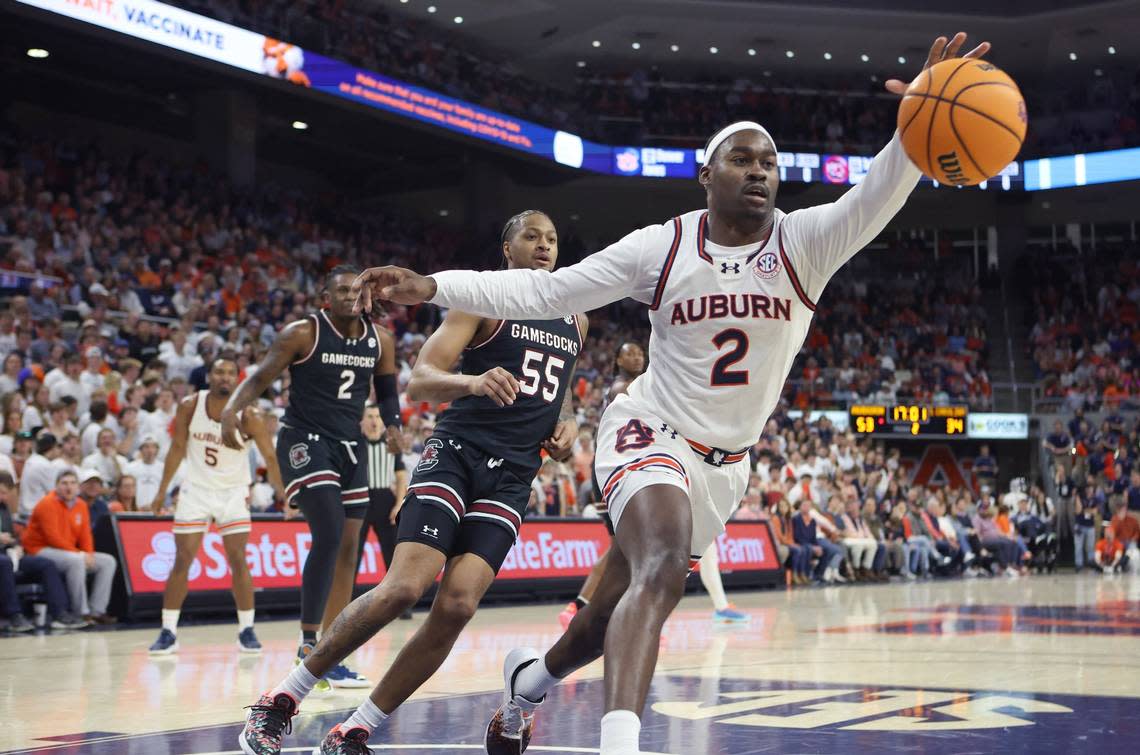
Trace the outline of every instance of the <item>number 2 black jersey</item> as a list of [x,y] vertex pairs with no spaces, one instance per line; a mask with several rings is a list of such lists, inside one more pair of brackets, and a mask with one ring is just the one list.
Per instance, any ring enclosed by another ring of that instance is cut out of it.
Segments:
[[577,317],[573,315],[553,320],[504,320],[487,340],[465,351],[462,358],[461,373],[469,375],[479,375],[495,367],[502,367],[515,376],[521,387],[512,405],[501,407],[485,396],[465,396],[455,400],[441,416],[435,428],[435,435],[468,441],[488,454],[522,469],[536,470],[540,462],[540,446],[554,431],[582,343]]
[[360,423],[370,391],[372,378],[382,348],[375,326],[363,317],[364,332],[360,338],[348,338],[337,331],[325,311],[312,316],[316,335],[312,352],[290,366],[291,383],[288,404],[282,423],[287,427],[327,436],[331,440],[355,440],[361,436]]

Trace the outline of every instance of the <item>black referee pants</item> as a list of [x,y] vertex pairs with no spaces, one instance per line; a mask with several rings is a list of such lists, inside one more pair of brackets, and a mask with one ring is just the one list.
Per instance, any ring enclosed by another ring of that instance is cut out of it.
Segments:
[[392,510],[395,505],[395,495],[391,489],[369,489],[369,505],[363,521],[362,529],[360,534],[357,567],[358,572],[368,534],[370,528],[374,531],[379,542],[386,569],[390,568],[396,544],[397,534],[397,526],[390,523],[389,519]]

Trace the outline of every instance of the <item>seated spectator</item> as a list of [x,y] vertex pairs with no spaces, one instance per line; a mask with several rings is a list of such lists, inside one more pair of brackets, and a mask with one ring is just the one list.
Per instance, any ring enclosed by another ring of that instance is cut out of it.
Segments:
[[982,547],[994,554],[999,568],[1003,569],[1008,576],[1019,576],[1021,563],[1020,552],[1015,541],[1009,536],[1002,532],[996,521],[996,506],[984,500],[978,506],[976,515],[973,520],[974,527]]
[[24,464],[20,479],[20,496],[19,515],[24,519],[29,518],[37,502],[50,492],[55,484],[59,469],[54,462],[60,457],[61,451],[55,436],[46,432],[41,432],[35,439],[35,453],[30,456]]
[[885,550],[874,537],[863,521],[857,496],[853,487],[844,492],[844,502],[834,497],[833,504],[838,512],[837,523],[841,532],[841,541],[848,554],[848,559],[855,578],[860,581],[883,581],[883,576],[876,573],[875,564],[881,552]]
[[[100,624],[112,624],[116,620],[107,614],[113,579],[118,564],[111,554],[95,552],[87,503],[78,497],[78,481],[75,472],[65,471],[58,476],[55,490],[43,497],[35,506],[23,539],[23,547],[29,554],[41,556],[52,562],[65,577],[71,607],[85,619]],[[89,598],[87,580],[88,574],[93,576],[93,588]]]
[[[132,475],[124,474],[119,479],[115,487],[113,499],[108,506],[108,510],[113,513],[121,513],[126,512],[130,513],[148,510],[140,507],[140,503],[137,497],[137,484],[135,479]],[[149,502],[144,501],[142,505],[149,506]]]
[[1131,513],[1124,501],[1118,498],[1112,502],[1113,515],[1109,526],[1113,529],[1116,541],[1126,550],[1140,544],[1140,524]]
[[809,547],[797,544],[793,532],[792,509],[786,498],[781,498],[777,504],[775,513],[770,519],[781,564],[789,569],[793,582],[798,585],[809,584],[811,580],[809,575],[812,553]]
[[106,485],[97,469],[90,468],[80,469],[77,475],[80,487],[79,492],[80,498],[88,503],[88,508],[93,534],[97,528],[101,520],[110,513],[110,497],[106,491]]
[[865,500],[862,511],[863,521],[870,533],[884,549],[884,560],[880,569],[884,572],[893,571],[903,577],[913,579],[909,566],[909,552],[905,543],[901,527],[896,529],[877,515],[878,506],[872,496]]
[[[1056,557],[1056,536],[1042,519],[1033,511],[1034,491],[1031,490],[1031,497],[1020,501],[1018,512],[1011,518],[1020,537],[1025,541],[1030,552],[1034,554],[1033,566],[1043,570],[1054,568]],[[1044,492],[1037,489],[1040,497],[1044,499]],[[1040,503],[1037,508],[1044,508],[1046,504]]]
[[75,629],[89,626],[87,622],[71,613],[63,580],[54,563],[44,557],[24,554],[13,529],[12,511],[16,508],[15,484],[9,475],[0,473],[0,611],[7,617],[10,631],[25,632],[35,628],[22,611],[17,592],[17,584],[40,584],[46,609],[47,625],[54,629]]
[[1127,559],[1124,545],[1116,538],[1112,527],[1106,527],[1104,533],[1104,537],[1097,543],[1095,553],[1095,561],[1098,568],[1105,574],[1110,574],[1124,570],[1127,565]]
[[829,584],[839,580],[838,569],[843,557],[843,550],[825,537],[819,536],[817,519],[813,514],[813,506],[809,497],[800,502],[798,515],[793,517],[793,533],[796,544],[807,548],[810,554],[819,559],[813,578],[816,581],[824,582]]
[[128,459],[118,451],[115,431],[110,428],[105,428],[98,433],[96,444],[96,451],[82,459],[81,467],[97,470],[102,478],[109,484],[116,484],[122,475],[128,463]]

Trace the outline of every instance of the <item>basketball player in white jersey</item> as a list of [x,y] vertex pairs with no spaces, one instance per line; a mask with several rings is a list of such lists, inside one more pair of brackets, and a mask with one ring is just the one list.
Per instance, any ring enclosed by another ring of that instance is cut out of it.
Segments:
[[242,652],[257,653],[262,649],[253,628],[254,614],[253,586],[246,558],[246,545],[251,527],[248,503],[251,481],[250,454],[246,444],[252,439],[266,462],[268,478],[278,497],[284,500],[283,486],[272,439],[258,410],[252,407],[244,410],[240,427],[245,442],[241,451],[230,448],[223,443],[219,416],[239,380],[236,361],[219,357],[212,363],[208,375],[209,390],[192,393],[180,401],[175,417],[172,443],[164,464],[162,480],[150,510],[157,514],[162,510],[168,487],[184,461],[183,480],[173,523],[176,557],[164,591],[161,632],[149,649],[151,655],[167,655],[178,651],[177,626],[181,607],[186,596],[189,573],[205,534],[213,521],[221,536],[232,576],[232,587],[239,623],[239,647]]
[[[544,656],[528,648],[508,654],[504,669],[505,699],[488,726],[485,742],[490,755],[523,752],[529,742],[535,708],[562,678],[605,654],[605,713],[601,723],[601,755],[639,754],[640,717],[655,667],[661,627],[682,596],[685,578],[693,562],[709,547],[746,491],[748,447],[760,436],[809,329],[816,303],[831,275],[878,234],[903,205],[921,175],[907,157],[896,134],[876,158],[862,182],[833,203],[785,213],[774,207],[779,180],[775,142],[760,124],[739,121],[711,137],[699,175],[708,207],[635,232],[579,263],[548,275],[526,270],[441,272],[427,278],[399,267],[372,268],[358,278],[358,308],[370,309],[373,295],[404,305],[425,302],[486,317],[547,319],[565,311],[591,310],[630,296],[650,307],[649,368],[608,408],[599,425],[595,468],[617,533],[605,573],[593,599],[575,617],[568,630]],[[967,36],[960,32],[950,41],[941,36],[933,43],[926,66],[957,55]],[[900,95],[907,85],[891,79],[887,90]],[[966,55],[980,58],[990,47],[985,42]]]

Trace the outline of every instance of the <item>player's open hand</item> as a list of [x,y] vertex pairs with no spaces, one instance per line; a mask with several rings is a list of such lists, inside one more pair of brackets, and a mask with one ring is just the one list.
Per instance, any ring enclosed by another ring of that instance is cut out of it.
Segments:
[[573,445],[579,433],[577,423],[573,420],[558,421],[552,436],[543,442],[543,447],[551,457],[558,461],[566,461],[571,457]]
[[477,396],[485,396],[489,398],[501,407],[512,405],[519,390],[519,384],[516,378],[508,371],[501,367],[495,367],[474,378],[471,385],[471,394]]
[[150,505],[150,510],[153,515],[157,516],[163,514],[165,494],[159,493],[154,499]]
[[[957,57],[960,49],[965,44],[967,37],[966,32],[958,32],[949,40],[943,36],[939,36],[932,45],[922,71],[942,61]],[[890,79],[884,83],[887,91],[902,96],[910,84],[897,79]],[[982,58],[991,48],[990,43],[984,41],[968,52],[961,56],[965,58]]]
[[372,312],[373,302],[377,299],[387,300],[398,304],[413,305],[427,301],[435,295],[436,283],[432,278],[420,275],[412,270],[393,266],[383,266],[366,269],[354,281],[352,288],[356,296],[354,307],[354,313]]
[[386,428],[385,435],[386,444],[389,452],[393,454],[397,454],[402,452],[402,445],[401,440],[402,436],[399,425],[391,425]]

